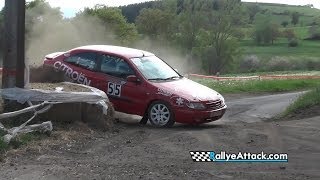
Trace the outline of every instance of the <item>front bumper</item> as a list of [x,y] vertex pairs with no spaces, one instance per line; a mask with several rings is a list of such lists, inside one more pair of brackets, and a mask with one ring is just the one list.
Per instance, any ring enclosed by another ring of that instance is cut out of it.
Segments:
[[224,107],[214,110],[203,110],[183,109],[176,109],[175,112],[175,118],[176,122],[182,123],[195,124],[207,123],[210,122],[215,121],[221,118],[224,114],[227,108],[226,104]]

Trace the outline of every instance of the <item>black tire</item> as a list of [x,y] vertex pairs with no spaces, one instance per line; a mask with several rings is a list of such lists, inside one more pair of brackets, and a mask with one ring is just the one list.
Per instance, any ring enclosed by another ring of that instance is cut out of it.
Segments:
[[170,105],[167,103],[163,101],[155,101],[149,106],[148,111],[148,118],[151,124],[156,127],[169,127],[173,126],[175,122],[174,118],[174,114]]

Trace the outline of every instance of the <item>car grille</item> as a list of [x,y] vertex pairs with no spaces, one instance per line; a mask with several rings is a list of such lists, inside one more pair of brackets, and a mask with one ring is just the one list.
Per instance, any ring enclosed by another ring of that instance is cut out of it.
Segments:
[[220,100],[216,101],[211,101],[206,103],[207,108],[210,109],[214,110],[219,109],[223,107],[224,107],[224,103]]

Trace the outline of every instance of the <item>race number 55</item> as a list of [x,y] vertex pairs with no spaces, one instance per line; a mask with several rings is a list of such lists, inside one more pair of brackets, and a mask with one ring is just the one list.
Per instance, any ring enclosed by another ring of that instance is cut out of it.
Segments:
[[108,89],[107,93],[108,95],[119,96],[120,98],[121,94],[121,86],[120,84],[116,84],[111,82],[108,82]]

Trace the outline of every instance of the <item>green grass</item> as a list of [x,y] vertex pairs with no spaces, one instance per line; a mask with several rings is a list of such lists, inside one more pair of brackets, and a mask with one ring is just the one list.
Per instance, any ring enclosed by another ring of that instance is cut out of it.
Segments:
[[8,144],[3,141],[2,137],[0,137],[0,154],[1,154],[6,150],[8,149]]
[[20,135],[10,142],[10,146],[15,149],[16,149],[33,141],[37,141],[40,140],[46,136],[46,135],[36,132],[30,132],[32,133],[22,134]]
[[258,81],[260,80],[246,81],[216,81],[208,79],[193,79],[196,81],[223,94],[230,93],[251,93],[274,92],[283,92],[303,90],[311,89],[315,87],[320,86],[320,80],[318,79],[302,80],[264,80]]
[[291,15],[281,15],[278,13],[284,13],[285,11],[289,11],[290,13],[294,12],[298,12],[300,15],[299,20],[299,24],[298,22],[297,26],[304,26],[308,25],[313,22],[314,18],[320,15],[320,10],[315,8],[312,8],[304,6],[283,5],[275,4],[262,4],[262,3],[258,5],[260,5],[261,9],[267,9],[272,15],[271,17],[274,22],[280,24],[284,21],[288,21],[289,23],[289,27],[290,27],[294,26],[291,23]]
[[[307,25],[303,26],[290,26],[284,27],[280,24],[283,22],[277,22],[271,21],[274,23],[278,24],[280,26],[279,30],[281,31],[279,32],[283,32],[287,29],[292,29],[294,32],[296,36],[299,40],[302,40],[306,38],[310,37],[310,33],[309,32],[310,26]],[[250,40],[252,35],[254,31],[255,25],[248,25],[245,27],[240,28],[241,32],[243,32],[245,36],[245,38],[243,39]]]
[[320,10],[315,8],[312,8],[304,6],[285,5],[275,4],[269,4],[259,3],[260,7],[263,9],[267,9],[272,12],[277,13],[281,13],[287,10],[291,12],[298,12],[306,16],[319,16]]
[[301,112],[301,111],[306,110],[312,107],[316,106],[320,106],[320,86],[314,90],[306,93],[298,98],[294,103],[290,105],[284,113],[283,116],[284,117]]
[[259,56],[257,57],[269,58],[275,56],[279,56],[300,57],[320,57],[320,42],[318,41],[311,41],[303,40],[299,41],[299,43],[298,47],[288,47],[288,41],[283,38],[278,40],[272,45],[262,46],[257,46],[253,40],[243,40],[239,43],[243,49],[243,53],[246,54],[253,54]]
[[11,148],[16,149],[33,141],[41,140],[42,138],[46,136],[46,135],[41,134],[36,132],[24,134],[22,134],[18,136],[14,139],[8,144],[4,142],[2,137],[6,134],[2,131],[0,131],[0,161],[1,163],[1,157],[5,151]]
[[2,156],[5,151],[9,148],[8,144],[4,142],[3,137],[6,133],[0,130],[0,163],[2,160]]

